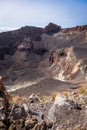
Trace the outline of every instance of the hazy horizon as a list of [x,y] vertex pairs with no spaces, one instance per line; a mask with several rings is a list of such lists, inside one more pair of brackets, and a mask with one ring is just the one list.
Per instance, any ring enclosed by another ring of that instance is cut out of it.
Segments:
[[19,28],[23,26],[32,26],[43,27],[47,25],[47,24],[51,22],[56,24],[59,25],[64,28],[69,27],[71,27],[79,25],[86,25],[87,23],[87,1],[85,0],[66,0],[0,0],[0,30],[13,30]]

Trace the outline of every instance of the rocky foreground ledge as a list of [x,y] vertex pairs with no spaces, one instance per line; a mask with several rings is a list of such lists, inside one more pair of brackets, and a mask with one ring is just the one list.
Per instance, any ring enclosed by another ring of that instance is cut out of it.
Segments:
[[70,92],[66,91],[67,92],[58,93],[51,95],[49,98],[47,97],[39,98],[37,95],[33,94],[27,98],[25,97],[18,97],[16,96],[14,97],[7,92],[5,88],[1,76],[0,79],[0,130],[87,130],[87,91],[74,92]]

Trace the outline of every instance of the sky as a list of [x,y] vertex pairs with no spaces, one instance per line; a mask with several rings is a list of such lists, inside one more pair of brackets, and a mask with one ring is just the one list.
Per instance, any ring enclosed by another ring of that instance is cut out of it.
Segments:
[[52,22],[59,25],[63,27],[63,28],[70,27],[74,26],[87,24],[87,0],[0,0],[0,29],[9,30],[22,27],[23,26],[27,26],[25,25],[31,26],[35,26],[42,27],[46,26],[49,22]]

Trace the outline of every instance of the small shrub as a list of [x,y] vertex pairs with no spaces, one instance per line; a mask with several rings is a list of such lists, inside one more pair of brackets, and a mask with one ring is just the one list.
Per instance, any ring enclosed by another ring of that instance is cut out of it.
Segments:
[[57,96],[58,92],[53,92],[52,94],[51,92],[51,97],[52,101],[54,101],[56,96]]
[[43,96],[39,99],[41,99],[41,101],[46,103],[47,102],[51,101],[51,97],[49,96]]
[[87,89],[83,88],[80,88],[79,93],[82,94],[87,94]]
[[64,96],[68,97],[68,96],[70,92],[68,91],[64,91],[63,94]]

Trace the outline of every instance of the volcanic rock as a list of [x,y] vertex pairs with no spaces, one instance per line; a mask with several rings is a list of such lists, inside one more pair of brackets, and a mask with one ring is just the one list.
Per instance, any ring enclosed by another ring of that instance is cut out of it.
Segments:
[[34,38],[36,37],[38,41],[40,38],[37,37],[41,37],[40,36],[43,32],[42,33],[42,28],[33,27],[27,26],[25,27],[23,27],[20,29],[13,31],[6,32],[0,33],[0,59],[4,59],[4,57],[6,54],[9,55],[13,55],[17,49],[17,48],[20,44],[21,43],[23,42],[25,38],[29,38],[33,40],[37,40]]
[[43,32],[49,34],[53,34],[59,32],[61,30],[61,26],[55,25],[57,24],[49,23],[43,30]]
[[[69,98],[71,97],[67,97],[64,95],[58,94],[55,99],[54,103],[50,109],[48,115],[49,119],[55,122],[52,129],[52,130],[56,129],[54,130],[59,129],[59,130],[63,129],[66,130],[70,129],[77,130],[79,128],[81,130],[80,128],[84,128],[84,130],[86,126],[87,124],[87,123],[85,119],[87,118],[87,114],[84,113],[86,113],[85,109],[79,109],[76,107],[74,106],[76,105],[75,101],[71,101]],[[78,126],[77,129],[75,129],[76,127],[77,126]],[[85,127],[84,126],[84,121],[85,123]],[[83,118],[83,122],[82,120]]]
[[[85,47],[69,47],[71,48],[59,49],[51,53],[49,59],[49,65],[52,66],[51,69],[56,66],[58,67],[55,67],[59,70],[56,71],[55,69],[55,73],[56,72],[54,77],[56,77],[56,75],[57,73],[57,79],[66,80],[70,80],[78,78],[78,79],[82,78],[81,79],[83,78],[84,80],[86,76],[86,72],[85,70],[86,66],[86,62],[87,48]],[[84,56],[85,58],[85,63],[84,60]],[[84,72],[84,76],[83,74]]]
[[69,31],[75,31],[79,32],[87,30],[87,25],[82,25],[84,26],[78,26],[70,28],[67,28],[63,31],[67,33]]
[[5,108],[7,109],[9,105],[9,95],[3,83],[2,77],[0,75],[0,97],[3,103]]
[[25,126],[27,130],[30,129],[34,128],[35,124],[39,123],[37,122],[39,121],[35,118],[31,118],[25,121]]
[[[0,117],[4,116],[3,117],[5,118],[0,118],[0,129],[5,130],[39,130],[55,130],[57,129],[62,130],[60,129],[69,130],[67,129],[73,130],[71,129],[75,130],[79,129],[80,130],[87,128],[87,120],[86,122],[87,116],[87,107],[86,109],[87,96],[85,93],[83,94],[78,93],[74,92],[65,92],[61,93],[58,93],[54,101],[48,100],[50,101],[46,103],[44,102],[36,102],[36,100],[33,103],[28,100],[30,99],[34,99],[35,96],[35,99],[40,99],[37,95],[32,94],[29,99],[26,97],[25,99],[20,102],[12,103],[14,104],[8,104],[10,105],[9,110],[10,111],[6,110],[3,104],[5,100],[4,101],[4,97],[1,97],[0,100]],[[39,115],[42,113],[44,114],[44,118],[43,118]],[[2,89],[0,90],[4,90],[6,91],[5,87],[1,87]],[[3,106],[3,110],[2,108]],[[1,81],[2,83],[2,80]]]
[[41,102],[40,98],[38,98],[40,97],[35,94],[33,94],[29,96],[29,101],[33,103],[37,102]]
[[[44,28],[40,28],[27,26],[17,30],[8,32],[0,33],[0,72],[3,76],[5,80],[9,83],[9,82],[13,84],[13,81],[19,82],[18,78],[19,79],[21,80],[21,75],[27,79],[32,75],[30,71],[31,71],[32,68],[32,71],[38,74],[37,72],[41,73],[43,76],[44,74],[43,78],[47,78],[50,77],[55,78],[61,80],[85,80],[87,75],[86,71],[87,61],[86,54],[87,56],[87,25],[74,27],[72,28],[65,29],[61,29],[61,27],[52,23],[51,23]],[[25,70],[26,70],[28,69],[27,74],[26,74]],[[22,72],[19,70],[23,70]],[[15,73],[14,74],[14,75],[11,74]],[[34,76],[33,79],[35,79]]]

